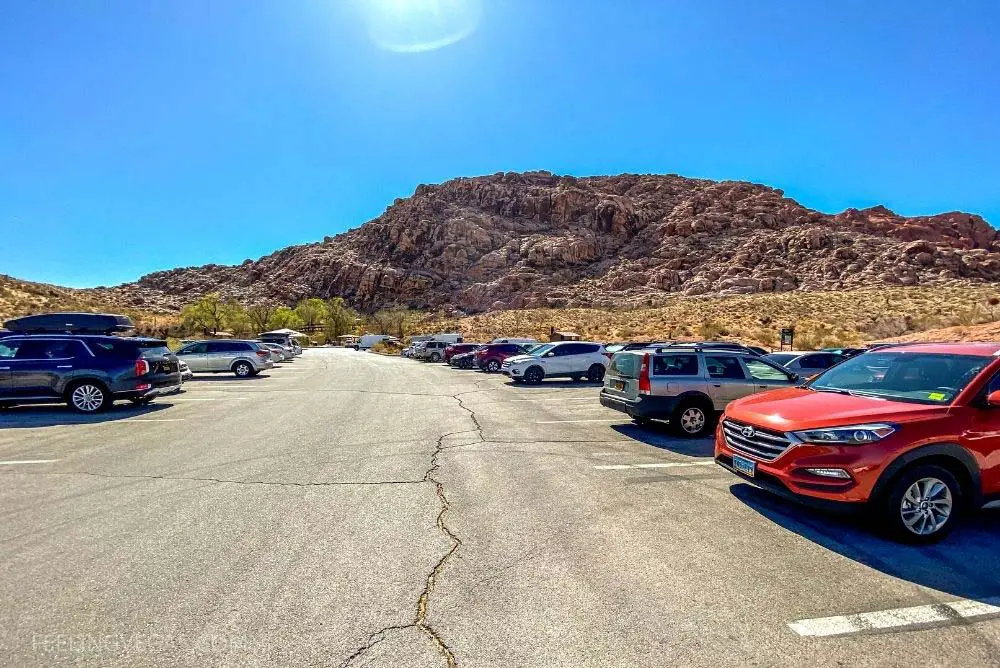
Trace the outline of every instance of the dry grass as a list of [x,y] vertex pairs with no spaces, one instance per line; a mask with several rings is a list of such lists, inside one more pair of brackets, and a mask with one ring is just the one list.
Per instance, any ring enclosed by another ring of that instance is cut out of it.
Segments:
[[783,327],[796,327],[796,348],[813,348],[848,345],[885,339],[942,327],[992,322],[1000,317],[1000,307],[989,304],[1000,292],[991,285],[959,288],[901,288],[809,293],[800,292],[774,293],[712,298],[675,298],[664,306],[623,310],[579,309],[536,309],[501,311],[457,318],[431,314],[414,323],[414,332],[460,331],[467,340],[484,341],[499,336],[528,336],[548,341],[550,327],[578,332],[586,339],[605,341],[656,339],[734,339],[770,347],[777,347],[779,330]]

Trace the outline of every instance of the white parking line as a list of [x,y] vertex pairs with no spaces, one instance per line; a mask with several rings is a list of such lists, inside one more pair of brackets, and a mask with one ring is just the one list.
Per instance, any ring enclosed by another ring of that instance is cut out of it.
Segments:
[[60,461],[60,459],[41,459],[37,460],[18,460],[0,461],[0,465],[10,465],[31,464],[35,464],[52,463]]
[[560,397],[558,398],[545,398],[523,399],[513,399],[509,402],[541,402],[558,401],[562,402],[569,401],[583,401],[581,400],[591,401],[596,403],[598,402],[597,397]]
[[535,424],[555,424],[572,423],[595,422],[620,422],[624,421],[624,418],[616,418],[612,419],[587,419],[565,420],[543,421],[536,421]]
[[703,466],[710,466],[716,463],[712,460],[707,461],[685,462],[664,462],[654,463],[632,464],[602,465],[596,465],[592,467],[597,470],[617,470],[640,469],[671,468],[680,467]]
[[904,630],[910,627],[932,624],[939,624],[996,615],[1000,617],[1000,598],[995,597],[981,601],[962,599],[952,602],[870,612],[851,615],[799,620],[787,624],[791,629],[802,636],[822,637],[843,635],[884,630]]

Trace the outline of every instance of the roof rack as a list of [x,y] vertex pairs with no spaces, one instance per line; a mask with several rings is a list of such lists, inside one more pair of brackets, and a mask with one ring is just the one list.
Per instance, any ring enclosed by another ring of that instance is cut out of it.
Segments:
[[4,323],[5,328],[17,334],[83,334],[112,335],[134,330],[136,325],[126,316],[113,314],[62,312],[31,315],[9,320]]
[[655,344],[649,347],[659,352],[665,351],[671,349],[692,349],[696,351],[713,350],[718,350],[738,352],[744,352],[756,355],[759,354],[744,344],[727,342],[675,342],[663,345]]

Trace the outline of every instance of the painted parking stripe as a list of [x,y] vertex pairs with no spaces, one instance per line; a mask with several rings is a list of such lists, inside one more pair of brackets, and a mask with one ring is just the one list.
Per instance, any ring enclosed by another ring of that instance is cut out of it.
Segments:
[[873,631],[902,630],[915,626],[948,623],[992,616],[1000,616],[1000,598],[996,597],[980,601],[965,599],[945,603],[877,611],[852,615],[807,619],[791,622],[787,625],[800,636],[822,637],[846,635]]
[[716,463],[712,460],[707,461],[687,462],[669,462],[630,464],[602,465],[595,465],[593,468],[597,470],[618,470],[641,469],[673,468],[680,467],[705,466],[710,466]]
[[557,424],[580,423],[598,423],[623,422],[623,418],[614,418],[612,419],[574,419],[562,420],[540,421],[536,421],[535,424]]
[[40,459],[36,460],[16,460],[0,461],[0,465],[12,465],[31,464],[35,464],[52,463],[60,461],[60,459]]

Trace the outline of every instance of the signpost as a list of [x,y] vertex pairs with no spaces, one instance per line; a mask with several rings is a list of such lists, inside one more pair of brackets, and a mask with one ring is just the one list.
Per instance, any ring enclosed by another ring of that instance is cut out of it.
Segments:
[[782,328],[780,332],[780,350],[784,350],[787,344],[789,350],[794,350],[793,340],[794,342],[794,328]]

